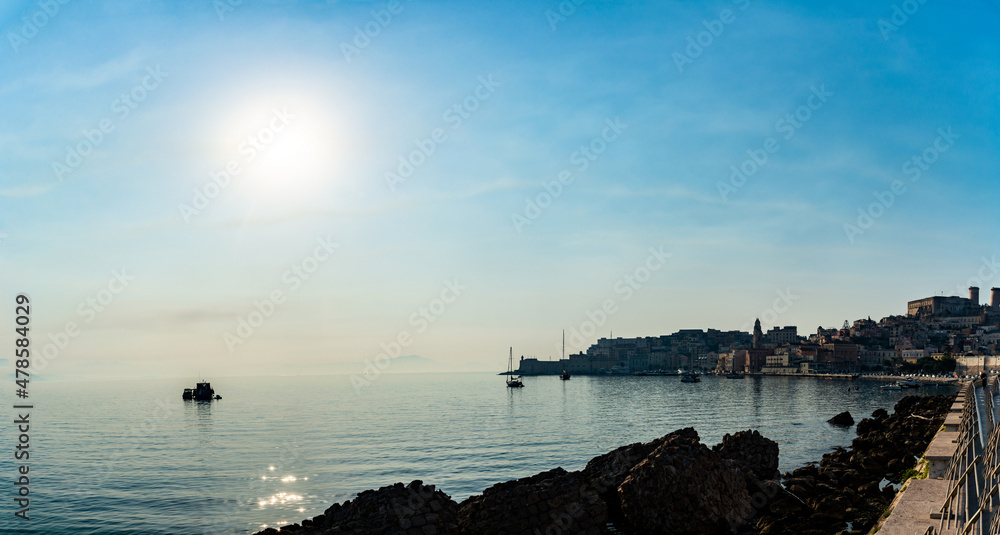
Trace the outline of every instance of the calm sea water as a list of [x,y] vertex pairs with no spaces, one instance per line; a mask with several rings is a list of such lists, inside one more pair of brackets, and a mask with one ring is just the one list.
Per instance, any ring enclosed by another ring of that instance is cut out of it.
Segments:
[[[210,403],[181,401],[179,393],[193,381],[164,380],[131,382],[32,383],[30,522],[13,517],[13,485],[5,484],[0,532],[49,534],[242,534],[311,517],[365,489],[418,478],[435,485],[459,501],[494,484],[560,466],[576,471],[594,456],[624,444],[653,439],[682,427],[695,426],[706,445],[716,444],[725,433],[751,428],[780,443],[782,471],[813,461],[837,445],[848,445],[856,433],[824,423],[834,414],[849,409],[857,420],[878,408],[890,408],[905,393],[880,390],[876,382],[789,378],[705,379],[699,384],[682,384],[677,377],[574,377],[566,383],[555,377],[526,377],[523,390],[507,390],[503,377],[489,374],[383,375],[358,394],[345,376],[214,379],[213,386],[225,399]],[[12,454],[1,454],[0,470],[6,483],[14,479]],[[9,425],[0,426],[0,444],[12,453],[16,439]],[[920,394],[953,393],[954,388],[921,388]],[[3,405],[10,414],[13,400],[5,396]]]

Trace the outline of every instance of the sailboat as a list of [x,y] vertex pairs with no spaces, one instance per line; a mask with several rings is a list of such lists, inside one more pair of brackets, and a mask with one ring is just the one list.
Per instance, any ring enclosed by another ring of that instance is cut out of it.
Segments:
[[[560,379],[564,381],[569,380],[571,377],[569,373],[564,369],[560,375]],[[563,329],[562,338],[563,336],[562,343],[562,360],[565,360],[565,332]]]
[[514,376],[513,373],[512,346],[510,349],[509,363],[508,370],[508,377],[506,383],[508,388],[519,388],[524,386],[520,376]]

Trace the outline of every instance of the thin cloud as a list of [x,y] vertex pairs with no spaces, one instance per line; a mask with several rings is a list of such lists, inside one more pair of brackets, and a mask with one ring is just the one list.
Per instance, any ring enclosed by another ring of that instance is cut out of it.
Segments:
[[52,189],[55,185],[55,182],[42,185],[29,185],[17,186],[10,188],[0,190],[0,196],[11,198],[22,198],[31,197],[43,194]]

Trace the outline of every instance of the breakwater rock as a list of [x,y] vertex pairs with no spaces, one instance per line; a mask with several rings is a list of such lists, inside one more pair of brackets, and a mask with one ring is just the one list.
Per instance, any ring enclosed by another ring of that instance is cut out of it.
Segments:
[[855,424],[855,421],[849,411],[846,411],[839,414],[828,420],[828,423],[832,424],[837,426],[848,427]]
[[[896,493],[892,485],[883,482],[900,483],[905,471],[913,467],[943,423],[955,396],[939,396],[927,397],[907,396],[896,404],[892,415],[881,409],[856,424],[858,435],[853,441],[850,449],[840,448],[824,455],[818,466],[811,464],[783,475],[783,488],[770,499],[756,524],[760,535],[794,533],[808,535],[818,535],[839,533],[866,534],[890,504]],[[849,521],[852,529],[846,532]]]
[[[280,534],[313,535],[325,534],[380,535],[423,535],[431,532],[440,535],[458,535],[458,506],[450,497],[431,485],[425,485],[417,479],[406,486],[400,483],[375,490],[362,491],[355,499],[339,504],[334,504],[321,515],[281,529]],[[264,534],[280,533],[271,527],[259,533]]]
[[573,534],[599,535],[606,532],[608,522],[633,533],[674,533],[701,534],[734,533],[754,518],[766,501],[761,490],[772,487],[767,496],[777,493],[778,444],[751,430],[725,436],[723,442],[711,449],[701,443],[696,430],[687,427],[650,442],[627,445],[591,460],[582,471],[568,472],[559,468],[521,479],[500,483],[458,504],[441,491],[417,481],[364,491],[353,500],[331,506],[324,514],[278,530],[269,528],[256,535],[310,535],[373,534],[412,535]]

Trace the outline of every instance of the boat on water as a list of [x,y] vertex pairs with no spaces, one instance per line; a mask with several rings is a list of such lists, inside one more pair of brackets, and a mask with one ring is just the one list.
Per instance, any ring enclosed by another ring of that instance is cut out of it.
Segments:
[[742,374],[730,373],[729,374],[725,374],[725,377],[731,379],[742,379],[744,376]]
[[680,381],[684,383],[697,383],[701,381],[699,374],[694,371],[689,362],[687,371],[682,371]]
[[618,364],[610,368],[603,368],[598,371],[599,374],[604,375],[630,375],[628,368],[622,364]]
[[198,382],[195,388],[185,388],[182,395],[182,399],[187,400],[203,401],[222,400],[221,395],[216,394],[210,383],[206,382]]
[[[560,375],[560,380],[565,381],[571,378],[570,374],[564,369]],[[565,360],[565,332],[563,329],[562,352],[562,360]]]
[[899,383],[889,383],[879,386],[883,390],[902,390],[906,387],[903,386]]
[[513,375],[514,371],[513,369],[512,350],[512,346],[510,350],[508,370],[506,384],[508,388],[520,388],[524,386],[521,376],[517,376]]

